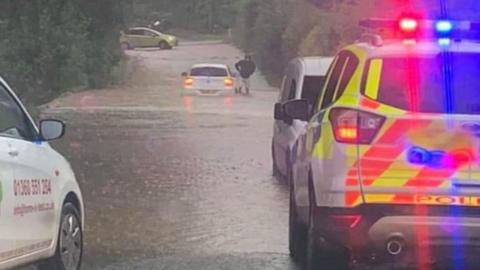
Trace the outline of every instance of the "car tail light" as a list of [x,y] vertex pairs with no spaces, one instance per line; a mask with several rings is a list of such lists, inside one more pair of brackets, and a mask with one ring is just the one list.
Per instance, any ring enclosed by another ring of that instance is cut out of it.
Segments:
[[186,78],[185,78],[184,82],[184,86],[192,86],[194,81],[193,78],[188,77]]
[[330,113],[330,120],[336,141],[343,143],[351,143],[368,144],[372,142],[385,121],[385,117],[371,113],[347,108],[333,108]]
[[335,227],[344,228],[348,228],[352,229],[356,227],[361,221],[362,220],[362,216],[358,215],[335,215],[330,217],[333,224]]
[[234,83],[234,81],[230,78],[225,78],[224,81],[225,86],[228,87],[233,87]]

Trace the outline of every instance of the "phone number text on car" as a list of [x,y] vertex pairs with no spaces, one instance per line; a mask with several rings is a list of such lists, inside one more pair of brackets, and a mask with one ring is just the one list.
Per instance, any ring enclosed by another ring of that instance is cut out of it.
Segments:
[[52,192],[51,184],[51,180],[49,179],[29,179],[25,180],[14,180],[14,196],[31,196],[46,195],[50,195]]

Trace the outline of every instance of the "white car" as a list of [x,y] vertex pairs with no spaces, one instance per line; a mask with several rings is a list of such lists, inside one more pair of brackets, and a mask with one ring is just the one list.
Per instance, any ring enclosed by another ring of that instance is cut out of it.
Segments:
[[235,92],[235,88],[238,85],[235,77],[228,66],[223,64],[198,64],[191,67],[190,71],[182,73],[182,77],[184,77],[182,95],[197,95],[220,96],[232,96]]
[[69,163],[47,143],[62,137],[65,131],[65,126],[63,122],[49,119],[41,121],[38,129],[22,104],[4,80],[0,78],[0,269],[7,269],[18,266],[33,263],[39,263],[38,269],[43,270],[61,269],[66,270],[76,270],[80,268],[82,256],[83,240],[84,209],[81,192]]
[[299,135],[305,131],[305,124],[301,121],[285,118],[280,108],[285,101],[297,99],[305,99],[309,101],[309,105],[313,106],[319,96],[329,68],[334,58],[326,57],[305,57],[303,58],[297,58],[291,61],[285,70],[285,74],[280,91],[278,102],[275,106],[275,118],[272,144],[273,174],[284,179],[288,179],[291,169],[291,157],[293,152],[293,147]]

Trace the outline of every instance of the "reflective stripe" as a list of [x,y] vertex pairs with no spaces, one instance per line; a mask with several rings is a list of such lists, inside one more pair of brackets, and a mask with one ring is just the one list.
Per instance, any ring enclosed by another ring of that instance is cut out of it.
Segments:
[[345,204],[348,206],[352,206],[350,207],[356,206],[362,203],[361,197],[361,193],[358,191],[346,191],[345,194]]
[[365,201],[368,203],[380,203],[391,202],[394,200],[395,196],[395,194],[366,194],[365,197]]
[[375,110],[379,108],[380,107],[380,103],[376,101],[366,98],[362,98],[360,104],[364,107]]
[[366,90],[365,92],[367,96],[375,100],[378,98],[379,89],[383,64],[383,60],[381,59],[376,59],[372,60],[369,68],[367,82],[366,86]]
[[[402,180],[406,182],[411,178],[415,177],[418,173],[420,169],[415,169],[410,165],[406,163],[400,162],[394,162],[381,176],[380,178],[385,179],[401,178]],[[404,157],[404,160],[406,160],[406,157]]]
[[381,177],[381,178],[376,179],[372,184],[371,186],[376,187],[401,187],[405,185],[408,181],[407,179],[403,178],[385,178]]
[[[375,186],[403,186],[408,182],[410,178],[405,178],[402,182],[401,180],[397,181],[387,181],[382,177],[402,154],[404,153],[404,148],[395,143],[401,136],[401,134],[420,124],[429,125],[431,121],[429,120],[413,123],[409,120],[402,120],[404,119],[394,121],[390,126],[387,126],[383,134],[379,138],[360,158],[361,159],[351,167],[345,180],[345,185],[351,187],[359,181],[353,181],[352,177],[357,173],[362,181],[361,183],[364,187]],[[357,199],[352,198],[353,194],[346,194],[346,202],[353,203],[357,203],[362,194],[359,194]],[[355,206],[355,204],[347,204],[347,206]],[[365,196],[370,196],[371,194],[366,193]],[[416,171],[414,177],[417,175],[418,171]],[[360,165],[360,172],[359,169],[359,163]]]
[[480,197],[474,196],[462,196],[440,195],[414,194],[366,194],[365,197],[366,203],[370,203],[377,204],[381,203],[398,204],[430,205],[447,205],[470,206],[480,206]]

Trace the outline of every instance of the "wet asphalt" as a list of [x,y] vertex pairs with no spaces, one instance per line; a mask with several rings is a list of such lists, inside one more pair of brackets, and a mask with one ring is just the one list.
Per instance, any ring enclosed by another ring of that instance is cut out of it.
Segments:
[[288,256],[288,189],[271,176],[271,158],[272,110],[277,94],[258,73],[253,79],[253,95],[228,97],[182,97],[179,93],[181,82],[180,73],[187,70],[192,64],[204,62],[226,63],[232,66],[243,55],[232,46],[217,42],[202,43],[185,43],[172,51],[140,50],[126,52],[134,65],[132,76],[121,87],[69,94],[41,107],[42,117],[53,117],[65,120],[69,129],[65,138],[54,145],[71,163],[82,189],[86,208],[85,248],[83,269],[273,269],[292,270],[297,269]]

